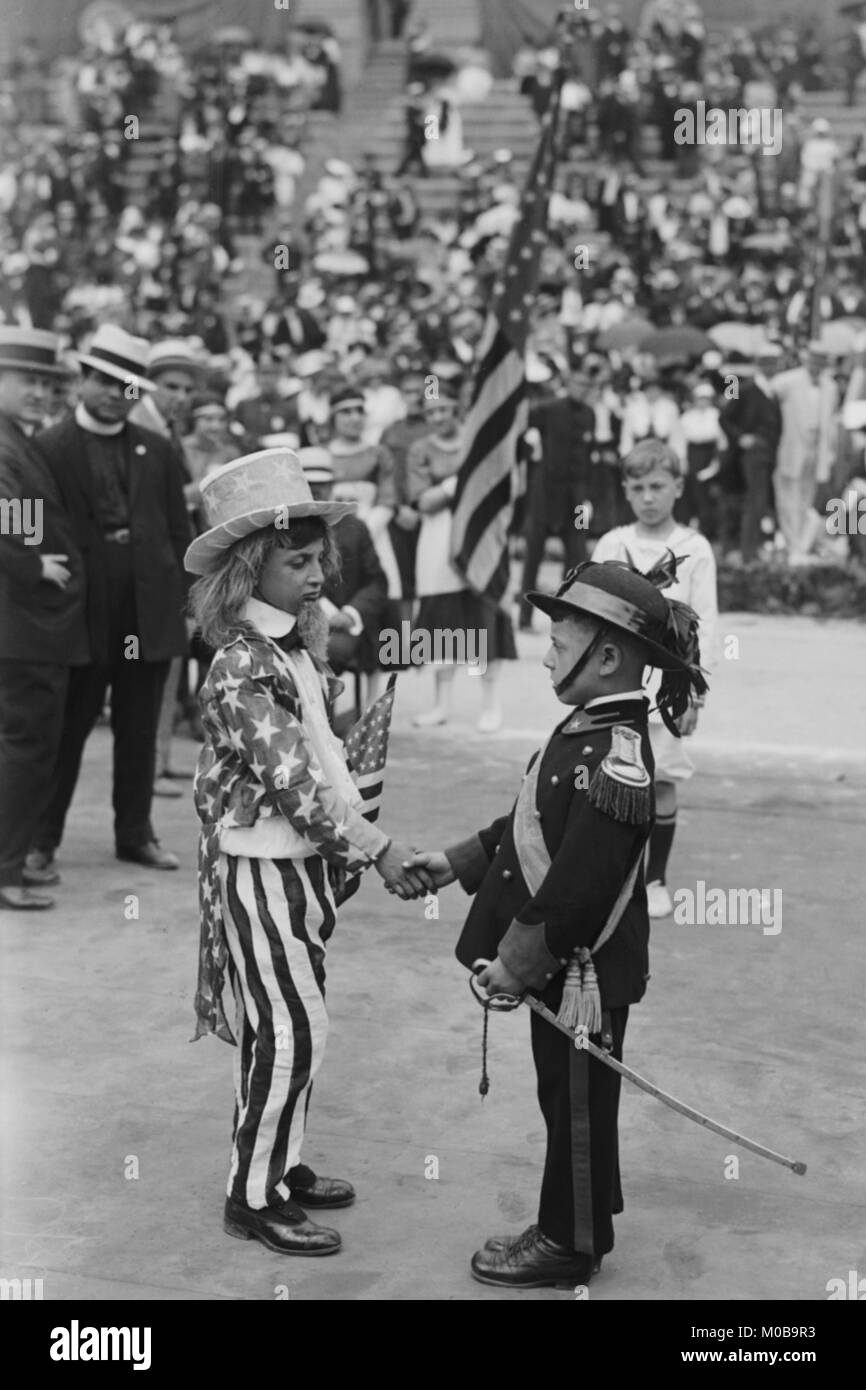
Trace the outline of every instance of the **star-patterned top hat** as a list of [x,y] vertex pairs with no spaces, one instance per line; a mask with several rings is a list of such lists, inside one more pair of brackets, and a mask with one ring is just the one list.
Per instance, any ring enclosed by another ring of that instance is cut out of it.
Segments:
[[79,363],[100,373],[136,386],[140,390],[154,390],[154,385],[147,377],[147,363],[150,349],[147,340],[130,334],[114,324],[105,324],[97,328],[87,352],[79,355]]
[[314,501],[300,461],[292,450],[280,448],[261,451],[235,459],[214,470],[203,478],[200,485],[201,498],[209,528],[188,547],[184,562],[186,571],[198,575],[208,575],[218,568],[226,553],[237,540],[270,526],[290,524],[293,518],[320,517],[330,525],[356,510],[355,503]]
[[60,339],[50,331],[2,325],[0,329],[0,368],[12,368],[23,371],[37,372],[52,375],[66,375],[66,367],[58,361]]

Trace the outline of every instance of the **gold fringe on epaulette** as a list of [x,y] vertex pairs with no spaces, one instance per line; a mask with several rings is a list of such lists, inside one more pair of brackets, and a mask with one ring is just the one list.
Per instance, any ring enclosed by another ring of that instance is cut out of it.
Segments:
[[570,1029],[585,1026],[590,1034],[600,1033],[602,1026],[602,1009],[597,977],[590,951],[584,946],[574,952],[567,968],[562,998],[557,1017],[558,1021]]
[[614,725],[611,734],[611,747],[593,777],[588,790],[588,797],[591,804],[617,821],[635,824],[645,823],[651,819],[651,779],[642,759],[640,734],[633,728],[623,725]]
[[635,824],[646,823],[651,817],[651,784],[642,787],[628,784],[612,776],[602,763],[596,770],[588,790],[588,801],[599,810],[620,822]]

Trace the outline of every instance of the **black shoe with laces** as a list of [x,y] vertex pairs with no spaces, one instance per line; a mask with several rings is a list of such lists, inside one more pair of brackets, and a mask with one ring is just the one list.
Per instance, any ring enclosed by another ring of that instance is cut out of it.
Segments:
[[572,1288],[576,1284],[588,1285],[593,1273],[594,1257],[559,1245],[544,1235],[537,1226],[530,1226],[526,1231],[499,1248],[486,1246],[472,1257],[470,1269],[474,1278],[480,1282],[504,1287],[527,1288],[550,1287]]
[[335,1230],[317,1225],[308,1219],[305,1212],[293,1202],[286,1202],[277,1207],[253,1209],[237,1199],[226,1198],[223,1227],[226,1233],[236,1238],[246,1240],[255,1239],[277,1253],[300,1256],[323,1256],[335,1253],[341,1248],[341,1235]]

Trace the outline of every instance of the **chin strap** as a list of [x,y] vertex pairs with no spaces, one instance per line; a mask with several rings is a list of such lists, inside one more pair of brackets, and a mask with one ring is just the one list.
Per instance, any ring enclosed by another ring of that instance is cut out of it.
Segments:
[[598,630],[577,661],[564,678],[553,687],[557,696],[561,696],[578,676],[608,630],[604,624]]

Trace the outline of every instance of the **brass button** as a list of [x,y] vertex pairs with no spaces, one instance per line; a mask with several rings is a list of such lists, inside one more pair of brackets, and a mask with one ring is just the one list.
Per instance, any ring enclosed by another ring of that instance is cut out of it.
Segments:
[[494,853],[498,853],[500,849],[500,844],[497,844],[494,849]]
[[586,745],[582,750],[582,754],[585,755],[592,753],[593,749],[592,745]]
[[540,820],[541,818],[541,813],[538,809],[534,811],[534,816],[535,818]]
[[558,785],[560,780],[558,776],[554,774],[551,778],[551,784],[555,786]]
[[560,959],[560,963],[563,967],[564,966],[568,963],[566,958],[562,958]]
[[551,972],[548,972],[545,977],[548,980],[552,980],[553,976]]
[[503,872],[503,880],[509,881],[513,879],[513,872],[506,868]]

